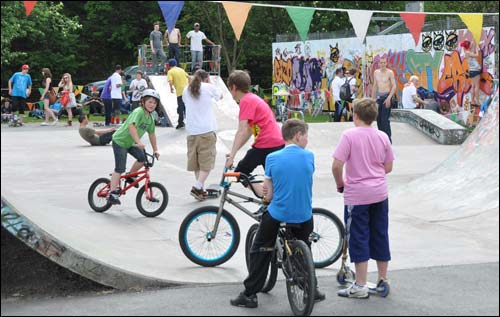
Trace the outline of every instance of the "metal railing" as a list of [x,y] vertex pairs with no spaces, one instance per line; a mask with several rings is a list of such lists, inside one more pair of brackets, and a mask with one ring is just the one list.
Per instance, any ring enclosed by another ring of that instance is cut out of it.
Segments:
[[[166,56],[165,68],[161,68],[161,57],[156,58],[158,63],[157,68],[155,68],[152,62],[152,57],[150,45],[143,44],[143,45],[138,46],[138,61],[139,69],[146,74],[155,74],[156,69],[160,70],[159,73],[165,73],[168,71],[169,47],[168,45],[164,45],[164,52]],[[207,45],[203,47],[202,63],[201,68],[208,72],[211,75],[220,76],[221,64],[221,45]],[[190,47],[188,46],[179,46],[179,59],[178,66],[182,68],[191,75],[192,72],[192,63]]]

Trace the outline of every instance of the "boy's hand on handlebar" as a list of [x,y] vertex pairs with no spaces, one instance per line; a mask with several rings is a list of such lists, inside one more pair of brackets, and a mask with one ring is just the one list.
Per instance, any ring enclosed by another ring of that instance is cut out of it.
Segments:
[[234,160],[231,156],[230,154],[226,154],[226,162],[225,166],[227,169],[231,169],[232,166],[234,162]]
[[137,143],[136,142],[136,146],[141,149],[144,150],[145,149],[145,145],[141,142]]
[[160,153],[157,151],[155,151],[154,154],[155,158],[158,160],[160,156]]

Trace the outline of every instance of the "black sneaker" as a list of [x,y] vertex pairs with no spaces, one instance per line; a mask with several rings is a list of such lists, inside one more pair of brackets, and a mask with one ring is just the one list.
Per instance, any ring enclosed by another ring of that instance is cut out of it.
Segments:
[[[131,184],[138,178],[136,177],[129,177],[125,179],[125,182],[129,184]],[[136,188],[139,188],[139,183],[137,183],[133,186]]]
[[252,296],[247,296],[242,292],[234,299],[230,299],[230,304],[234,306],[250,308],[256,308],[258,305],[258,300],[256,294],[250,295]]
[[190,192],[191,197],[192,196],[199,201],[202,201],[206,199],[205,191],[201,189],[197,189],[197,188],[193,186]]
[[314,297],[315,302],[317,302],[325,300],[326,296],[325,294],[318,290],[320,289],[316,288],[315,290]]
[[119,190],[115,190],[111,192],[110,192],[107,198],[107,201],[113,205],[120,205],[121,203],[119,199],[120,193],[120,191]]
[[183,123],[179,123],[176,127],[176,129],[180,129],[185,127],[185,124]]

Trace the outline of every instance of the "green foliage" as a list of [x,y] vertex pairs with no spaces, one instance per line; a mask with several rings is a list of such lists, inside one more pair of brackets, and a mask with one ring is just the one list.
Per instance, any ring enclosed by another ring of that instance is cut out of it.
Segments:
[[[137,46],[148,42],[155,21],[162,21],[161,32],[165,31],[165,25],[161,11],[156,1],[65,1],[59,2],[39,1],[30,16],[26,17],[22,1],[3,1],[1,5],[2,26],[1,47],[2,87],[6,87],[8,78],[25,63],[30,64],[35,85],[41,78],[40,68],[49,67],[56,79],[65,72],[71,73],[75,83],[82,84],[103,79],[112,74],[115,63],[126,67],[137,63]],[[211,2],[186,1],[177,25],[180,29],[184,40],[186,33],[191,30],[195,22],[200,22],[202,31],[215,43],[222,45],[222,76],[226,77],[232,69],[246,69],[250,71],[254,83],[268,89],[271,85],[272,71],[272,46],[277,34],[297,34],[293,23],[284,9],[253,6],[239,42],[235,38],[222,4]],[[345,1],[341,2],[321,1],[279,1],[280,5],[368,10],[401,11],[405,9],[405,1]],[[425,12],[498,12],[499,4],[495,1],[425,1]],[[346,12],[316,11],[309,32],[352,32],[352,26]],[[373,31],[377,26],[384,28],[391,25],[393,21],[372,21],[369,28]],[[274,1],[253,1],[253,3],[278,3]],[[399,16],[396,14],[378,14],[374,16]],[[428,15],[429,20],[443,17]]]

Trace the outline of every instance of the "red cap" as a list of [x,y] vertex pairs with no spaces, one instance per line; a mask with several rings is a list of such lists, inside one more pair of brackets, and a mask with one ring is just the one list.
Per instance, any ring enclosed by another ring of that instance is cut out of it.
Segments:
[[464,41],[460,43],[460,46],[466,49],[468,49],[469,48],[471,43],[469,42],[471,41],[465,40]]
[[22,69],[29,69],[29,65],[25,64],[23,66],[22,64]]

